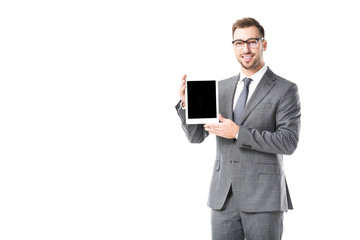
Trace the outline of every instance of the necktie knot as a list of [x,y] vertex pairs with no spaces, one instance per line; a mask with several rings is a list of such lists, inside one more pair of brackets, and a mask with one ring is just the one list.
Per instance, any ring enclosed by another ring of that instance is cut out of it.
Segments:
[[244,80],[244,85],[245,87],[249,87],[250,84],[252,80],[251,78],[244,78],[243,82]]

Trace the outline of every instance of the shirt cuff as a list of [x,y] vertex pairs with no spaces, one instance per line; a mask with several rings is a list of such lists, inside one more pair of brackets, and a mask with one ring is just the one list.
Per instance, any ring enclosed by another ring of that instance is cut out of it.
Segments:
[[236,134],[235,139],[238,139],[239,130]]

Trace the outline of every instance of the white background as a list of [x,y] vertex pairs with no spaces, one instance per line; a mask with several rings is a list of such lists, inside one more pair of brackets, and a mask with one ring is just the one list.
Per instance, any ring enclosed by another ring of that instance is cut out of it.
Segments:
[[298,84],[302,106],[302,129],[298,149],[293,155],[285,157],[285,169],[295,209],[285,214],[285,227],[283,239],[358,239],[359,194],[358,147],[359,140],[358,87],[359,55],[358,6],[355,1],[296,1],[147,1],[43,1],[0,1],[0,239],[210,239],[210,211],[206,204],[215,153],[215,137],[211,136],[201,145],[189,144],[182,130],[174,106],[179,101],[178,90],[182,75],[186,73],[189,78],[214,78],[220,80],[237,74],[240,69],[232,50],[231,26],[237,19],[250,16],[256,18],[264,26],[268,45],[265,55],[265,62],[275,73]]

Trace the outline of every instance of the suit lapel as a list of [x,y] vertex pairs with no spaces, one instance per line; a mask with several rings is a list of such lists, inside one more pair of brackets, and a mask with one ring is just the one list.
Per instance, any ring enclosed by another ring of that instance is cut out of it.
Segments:
[[244,124],[243,123],[249,115],[254,109],[265,97],[270,91],[276,83],[276,75],[268,68],[252,95],[250,99],[249,99],[243,112],[240,119],[240,125]]

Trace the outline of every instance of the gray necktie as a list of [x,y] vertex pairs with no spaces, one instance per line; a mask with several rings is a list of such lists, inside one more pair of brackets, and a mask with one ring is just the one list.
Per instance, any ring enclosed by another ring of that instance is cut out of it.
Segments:
[[249,90],[249,86],[252,80],[251,78],[244,78],[244,86],[242,91],[237,101],[234,111],[234,121],[236,124],[240,124],[240,118],[242,113],[244,109],[245,108]]

